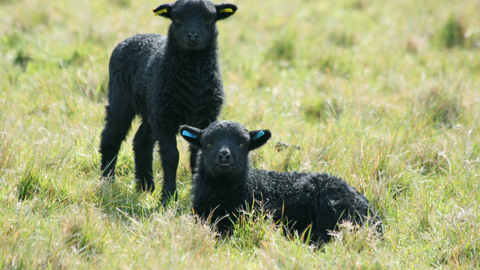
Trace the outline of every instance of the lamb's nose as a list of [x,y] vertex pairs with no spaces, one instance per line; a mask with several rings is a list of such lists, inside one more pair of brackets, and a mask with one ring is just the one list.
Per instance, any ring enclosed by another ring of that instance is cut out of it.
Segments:
[[229,161],[230,157],[230,152],[227,150],[222,150],[219,154],[218,156],[219,158],[222,162]]
[[190,32],[189,31],[188,36],[191,40],[194,40],[198,38],[199,34],[196,32]]

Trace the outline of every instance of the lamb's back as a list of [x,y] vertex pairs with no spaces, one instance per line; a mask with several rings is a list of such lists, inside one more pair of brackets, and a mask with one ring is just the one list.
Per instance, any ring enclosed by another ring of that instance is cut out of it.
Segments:
[[[112,53],[109,66],[110,73],[119,76],[126,76],[132,79],[132,83],[138,83],[142,81],[146,75],[146,71],[150,69],[152,64],[159,63],[164,55],[164,48],[166,44],[166,37],[158,34],[137,34],[130,37],[119,43]],[[136,85],[132,85],[133,89]]]
[[145,115],[147,104],[146,93],[153,74],[151,65],[155,65],[161,62],[164,54],[164,50],[166,43],[166,37],[158,34],[136,34],[119,43],[112,53],[109,65],[109,103],[115,108],[117,103],[121,104],[127,101],[137,114]]
[[258,200],[263,200],[265,208],[274,212],[275,219],[284,218],[297,221],[298,227],[308,226],[312,221],[316,226],[324,228],[333,228],[342,216],[346,217],[346,214],[375,215],[366,198],[342,179],[326,173],[282,172],[258,170],[253,169],[250,175],[249,188]]

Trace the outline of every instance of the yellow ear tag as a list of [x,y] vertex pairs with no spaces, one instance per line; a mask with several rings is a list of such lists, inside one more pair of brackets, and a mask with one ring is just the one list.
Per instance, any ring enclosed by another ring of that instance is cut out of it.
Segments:
[[156,12],[153,11],[156,9],[154,9],[151,11],[155,13],[153,14],[157,16],[162,14],[164,13],[167,13],[167,9],[165,8],[166,9],[162,9]]
[[226,8],[224,9],[223,9],[219,12],[222,13],[233,13],[233,10],[230,8]]

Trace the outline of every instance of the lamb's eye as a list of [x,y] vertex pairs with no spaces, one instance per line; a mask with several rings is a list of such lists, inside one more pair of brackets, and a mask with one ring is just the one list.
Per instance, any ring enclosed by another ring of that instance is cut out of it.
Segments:
[[213,23],[213,20],[209,19],[207,21],[206,19],[206,24],[209,24]]
[[239,145],[240,148],[245,149],[246,147],[246,145],[242,143]]
[[182,20],[178,19],[176,19],[175,22],[177,24],[181,24],[182,22]]
[[205,148],[209,148],[213,146],[212,145],[211,143],[208,143],[204,145]]

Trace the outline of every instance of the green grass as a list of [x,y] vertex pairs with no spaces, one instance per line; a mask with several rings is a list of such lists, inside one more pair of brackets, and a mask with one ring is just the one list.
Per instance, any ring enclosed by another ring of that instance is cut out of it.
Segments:
[[[149,195],[138,193],[133,186],[134,166],[130,134],[119,155],[117,182],[108,184],[100,181],[98,144],[103,122],[108,80],[108,61],[113,48],[122,40],[138,32],[166,33],[168,21],[152,15],[151,9],[162,2],[121,0],[111,1],[75,1],[2,0],[0,6],[0,269],[7,269],[295,269],[374,269],[479,268],[480,258],[480,22],[478,1],[411,1],[350,0],[332,1],[236,1],[239,10],[233,17],[218,23],[221,61],[227,100],[220,118],[240,122],[249,129],[269,128],[273,134],[271,142],[250,156],[257,168],[287,171],[325,171],[343,178],[367,197],[378,211],[385,224],[384,241],[371,237],[368,229],[341,228],[334,241],[318,250],[302,243],[299,236],[284,237],[281,226],[274,224],[261,213],[248,213],[230,238],[218,238],[209,227],[192,216],[190,198],[191,179],[186,143],[178,138],[181,157],[177,175],[179,202],[163,208],[159,192]],[[155,182],[161,187],[162,171],[157,154],[154,163]]]

